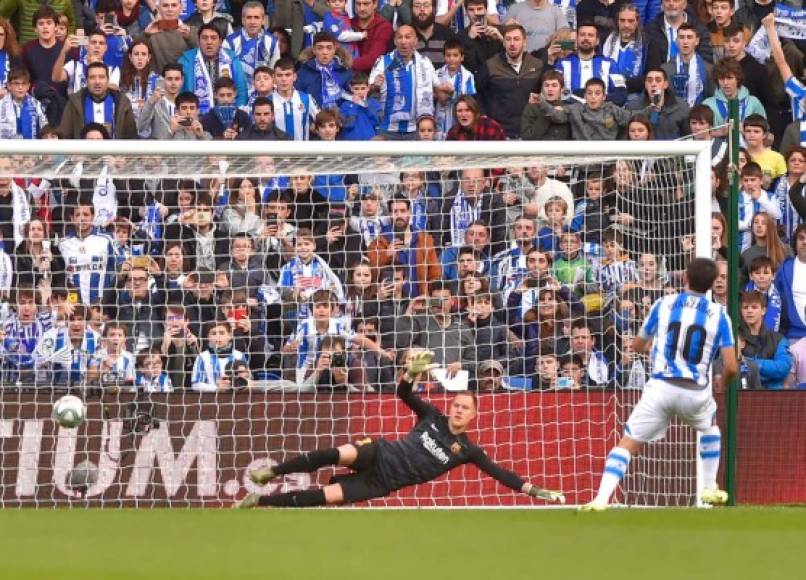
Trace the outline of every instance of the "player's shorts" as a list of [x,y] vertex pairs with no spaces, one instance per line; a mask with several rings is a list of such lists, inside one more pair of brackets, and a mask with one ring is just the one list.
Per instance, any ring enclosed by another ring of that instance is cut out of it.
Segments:
[[379,458],[378,447],[375,443],[357,446],[357,459],[350,467],[354,473],[333,476],[329,484],[340,483],[345,503],[354,503],[385,496],[394,491],[388,487],[379,474],[378,467]]
[[625,435],[639,442],[650,442],[663,437],[673,417],[677,416],[682,422],[699,431],[705,430],[713,425],[717,408],[710,389],[699,390],[687,389],[660,379],[650,379],[647,383],[640,400],[631,413],[625,428]]

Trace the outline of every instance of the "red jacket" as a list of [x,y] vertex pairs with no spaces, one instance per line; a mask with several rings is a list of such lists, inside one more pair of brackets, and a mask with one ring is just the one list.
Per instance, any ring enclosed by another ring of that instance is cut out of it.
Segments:
[[366,28],[361,28],[358,21],[358,17],[354,17],[351,22],[354,31],[367,31],[367,38],[356,43],[359,52],[359,56],[353,60],[352,67],[353,71],[360,71],[369,74],[377,58],[389,51],[392,43],[393,31],[391,23],[376,13]]

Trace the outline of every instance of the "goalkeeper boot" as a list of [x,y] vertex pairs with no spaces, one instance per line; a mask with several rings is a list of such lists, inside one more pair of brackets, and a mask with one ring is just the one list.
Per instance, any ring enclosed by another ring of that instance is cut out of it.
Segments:
[[604,511],[608,509],[608,505],[606,502],[602,502],[594,500],[579,507],[579,511],[583,511],[585,512],[589,511],[596,512],[600,512]]
[[241,501],[236,503],[234,506],[237,509],[250,509],[258,506],[260,495],[256,493],[248,493]]
[[267,466],[254,470],[250,471],[248,474],[249,479],[254,483],[258,485],[264,485],[278,476],[272,471],[271,467]]
[[725,505],[728,500],[728,493],[725,491],[718,488],[714,488],[712,489],[707,489],[702,492],[701,499],[703,503],[710,505]]

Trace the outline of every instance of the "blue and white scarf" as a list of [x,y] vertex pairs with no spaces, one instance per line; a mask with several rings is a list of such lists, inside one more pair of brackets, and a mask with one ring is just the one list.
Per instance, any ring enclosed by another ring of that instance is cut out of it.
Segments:
[[[774,9],[776,29],[779,37],[798,40],[806,40],[806,10],[788,7],[778,3]],[[764,26],[760,26],[746,48],[747,53],[763,64],[769,59],[771,52],[768,35]]]
[[4,50],[0,50],[0,87],[5,87],[8,81],[8,74],[10,70],[10,60],[6,51]]
[[617,63],[620,71],[627,78],[634,78],[642,75],[644,66],[644,53],[643,46],[640,39],[633,40],[622,46],[618,33],[612,33],[606,40],[603,46],[603,54]]
[[95,113],[95,105],[98,104],[88,93],[84,97],[84,119],[85,125],[94,122],[100,123],[107,127],[111,137],[115,136],[115,99],[111,93],[107,93],[103,101],[103,117],[99,120]]
[[451,246],[463,246],[465,243],[465,232],[473,222],[479,219],[480,215],[480,208],[481,204],[479,199],[473,206],[463,193],[460,190],[456,195],[454,202],[451,208],[450,219]]
[[[714,100],[721,118],[722,122],[729,118],[728,105],[727,101],[716,98]],[[739,116],[740,120],[744,120],[747,115],[748,101],[748,97],[739,100]]]
[[321,76],[321,109],[336,107],[342,96],[342,90],[333,74],[335,62],[331,62],[327,67],[315,62],[315,65]]
[[679,55],[674,59],[676,74],[685,77],[685,86],[683,92],[678,94],[678,86],[674,84],[674,79],[672,79],[675,92],[677,96],[686,100],[691,108],[704,100],[704,80],[706,77],[706,69],[704,60],[700,55],[695,53],[687,65]]
[[277,40],[273,35],[261,30],[255,38],[249,37],[246,31],[242,30],[228,37],[227,45],[240,59],[243,72],[251,82],[255,68],[262,65],[273,66],[275,61],[275,57],[279,56],[279,48]]
[[[214,80],[210,78],[210,74],[201,50],[197,49],[196,57],[194,61],[194,93],[198,96],[200,103],[200,113],[205,114],[214,106],[213,89]],[[220,48],[218,58],[216,64],[219,76],[229,76],[234,79],[233,74],[232,58],[226,49]]]
[[25,139],[38,139],[40,127],[36,101],[30,95],[26,95],[23,100],[17,120],[17,134],[22,136]]

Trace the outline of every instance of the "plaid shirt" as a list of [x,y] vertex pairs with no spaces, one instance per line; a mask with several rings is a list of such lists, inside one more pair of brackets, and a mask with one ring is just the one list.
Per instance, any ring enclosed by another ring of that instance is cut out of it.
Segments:
[[500,124],[496,121],[486,116],[480,116],[471,129],[466,129],[457,123],[448,132],[446,136],[446,140],[467,140],[472,141],[481,140],[485,141],[506,140],[506,135]]

